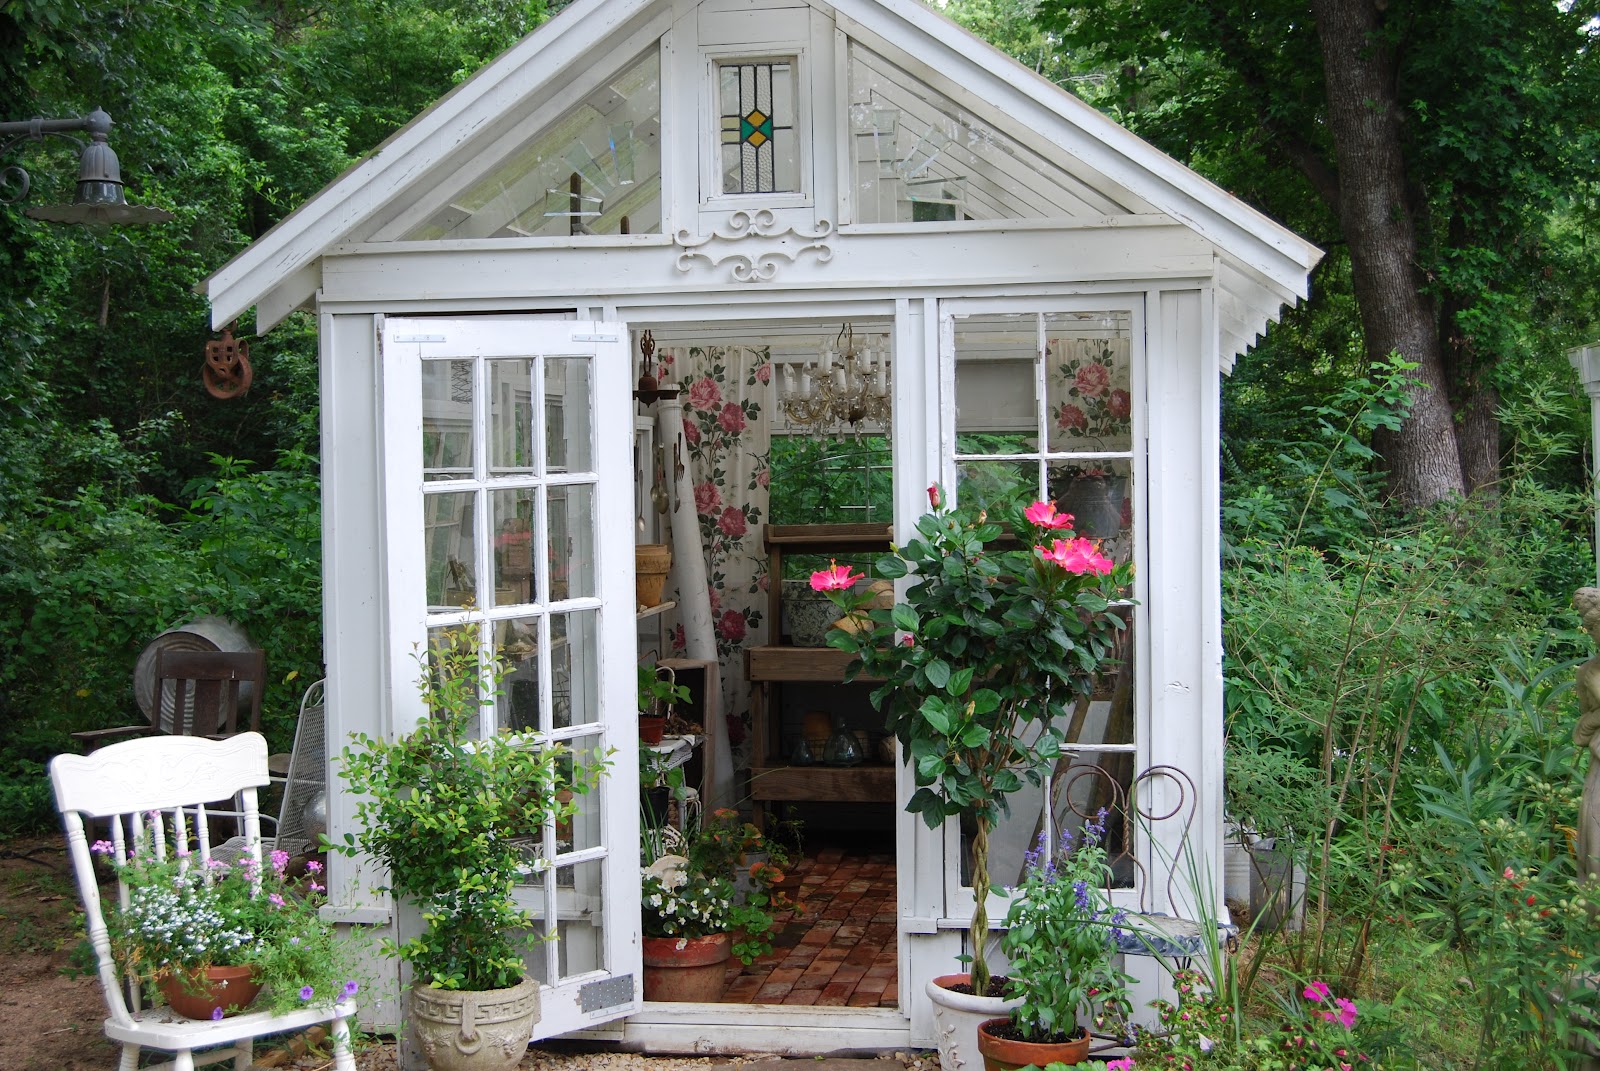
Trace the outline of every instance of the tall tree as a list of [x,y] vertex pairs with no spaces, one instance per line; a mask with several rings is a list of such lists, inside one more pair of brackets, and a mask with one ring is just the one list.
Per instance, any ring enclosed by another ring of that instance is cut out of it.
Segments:
[[[1519,0],[1040,0],[1039,20],[1081,58],[1108,73],[1097,102],[1144,135],[1325,244],[1343,244],[1349,257],[1331,258],[1322,273],[1348,268],[1369,360],[1397,352],[1414,364],[1411,416],[1397,432],[1377,435],[1394,494],[1406,505],[1424,505],[1495,484],[1499,460],[1498,392],[1524,362],[1574,339],[1593,322],[1560,307],[1552,292],[1586,290],[1595,254],[1569,221],[1589,215],[1600,172],[1600,118],[1589,104],[1600,90],[1600,57],[1593,47],[1595,4]],[[1333,225],[1319,235],[1317,205]]]

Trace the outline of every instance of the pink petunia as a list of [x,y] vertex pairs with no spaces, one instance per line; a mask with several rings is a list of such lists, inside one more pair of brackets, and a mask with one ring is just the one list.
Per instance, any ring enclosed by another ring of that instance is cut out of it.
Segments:
[[726,432],[731,435],[737,435],[745,429],[747,421],[742,408],[734,402],[729,402],[722,407],[718,420],[718,425]]
[[1303,991],[1304,998],[1314,1002],[1323,1002],[1329,995],[1330,989],[1323,981],[1313,981]]
[[1037,500],[1025,510],[1026,519],[1034,526],[1045,529],[1058,529],[1071,528],[1073,521],[1073,515],[1064,513],[1058,513],[1055,504]]
[[814,572],[810,579],[810,585],[813,590],[820,592],[846,590],[850,588],[858,581],[863,578],[863,574],[854,574],[849,564],[841,566],[834,560],[830,559],[830,568]]
[[722,398],[720,391],[715,381],[710,376],[705,376],[693,384],[688,393],[688,403],[692,408],[705,412],[711,412],[721,404]]

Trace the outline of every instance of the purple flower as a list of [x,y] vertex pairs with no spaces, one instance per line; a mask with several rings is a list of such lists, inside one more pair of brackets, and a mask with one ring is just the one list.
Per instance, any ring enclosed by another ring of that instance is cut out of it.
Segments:
[[323,892],[326,888],[325,886],[314,881],[309,881],[308,886],[311,892]]
[[1073,883],[1074,906],[1080,910],[1088,910],[1090,906],[1090,900],[1087,881],[1079,880]]
[[101,839],[94,842],[90,849],[94,853],[104,855],[111,855],[115,849],[113,842]]
[[285,900],[279,893],[272,893],[267,896],[268,901],[278,907],[282,907],[285,906]]
[[224,1012],[221,1006],[214,1008],[211,1014],[211,1019],[214,1021],[221,1021],[224,1017]]
[[347,999],[354,996],[359,990],[359,985],[353,980],[348,980],[344,985],[342,991],[342,996]]
[[311,1000],[314,994],[314,988],[310,985],[306,985],[300,989],[299,996],[302,1001],[307,1001]]
[[273,869],[280,875],[284,873],[287,867],[290,857],[288,851],[278,850],[273,850],[270,855],[270,861]]
[[306,864],[307,871],[313,874],[317,874],[323,871],[323,864],[316,860],[309,860]]

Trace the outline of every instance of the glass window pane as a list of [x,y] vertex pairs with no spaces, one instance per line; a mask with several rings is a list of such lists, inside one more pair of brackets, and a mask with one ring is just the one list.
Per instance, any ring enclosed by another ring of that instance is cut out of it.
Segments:
[[542,984],[551,984],[551,970],[549,962],[553,955],[551,943],[543,939],[544,935],[545,895],[542,883],[536,882],[516,887],[513,891],[513,900],[537,921],[535,930],[514,930],[512,938],[514,947],[521,949],[527,975]]
[[[1050,782],[1052,839],[1058,842],[1063,832],[1071,832],[1076,840],[1086,820],[1095,818],[1102,808],[1106,810],[1105,839],[1115,888],[1133,887],[1137,871],[1131,849],[1139,836],[1136,823],[1129,819],[1126,803],[1134,771],[1135,756],[1129,752],[1066,753],[1055,766]],[[1044,787],[1027,786],[1011,797],[1012,811],[990,833],[989,867],[992,886],[997,889],[1020,882],[1026,853],[1038,845],[1046,829],[1043,819]],[[973,830],[964,826],[962,836],[962,884],[971,886],[970,843]]]
[[1099,324],[1112,318],[1053,315],[1046,318],[1047,344],[1045,364],[1049,448],[1053,452],[1080,450],[1130,450],[1132,443],[1132,409],[1130,343],[1126,335],[1112,336]]
[[601,903],[603,892],[603,869],[601,860],[591,860],[556,869],[558,977],[564,978],[604,969],[603,914]]
[[542,703],[539,659],[540,617],[531,616],[502,620],[494,623],[494,654],[500,661],[505,673],[496,702],[496,727],[518,732],[542,730],[547,722],[540,716]]
[[635,233],[660,233],[661,216],[659,47],[654,46],[555,121],[512,150],[424,222],[403,236],[405,240],[426,240]]
[[[955,321],[957,432],[1012,436],[1007,442],[1021,444],[1028,453],[1037,450],[1039,415],[1037,371],[1039,317],[1035,314],[994,314],[960,318]],[[974,452],[997,453],[992,448]]]
[[532,362],[525,358],[487,360],[489,379],[489,473],[490,478],[534,473],[537,462],[534,440]]
[[[598,789],[584,793],[573,793],[568,790],[562,790],[563,799],[575,804],[578,810],[572,817],[556,824],[556,852],[561,853],[577,852],[600,847],[604,841],[601,820],[601,802],[604,793]],[[584,764],[592,763],[604,755],[603,737],[597,733],[572,739],[569,743],[572,752],[571,760]]]
[[948,220],[1057,219],[1098,217],[1132,211],[1028,147],[1002,127],[1016,124],[1016,119],[995,113],[985,119],[891,61],[852,40],[849,53],[848,94],[854,186],[854,220],[861,223],[936,222]]
[[1131,461],[1123,459],[1052,462],[1049,469],[1049,495],[1059,510],[1074,515],[1074,530],[1080,535],[1101,541],[1103,552],[1117,561],[1131,560],[1133,543],[1134,491]]
[[492,519],[495,573],[493,605],[500,606],[537,601],[537,580],[533,550],[535,543],[534,521],[535,489],[531,488],[491,491]]
[[1015,462],[988,462],[967,460],[958,462],[957,499],[964,505],[990,509],[1020,501],[1025,503],[1034,499],[1038,492],[1038,463],[1033,461]]
[[597,565],[595,552],[598,519],[595,515],[595,488],[591,485],[578,484],[549,487],[548,492],[549,549],[551,601],[594,596],[596,592]]
[[563,357],[545,358],[545,410],[548,471],[554,473],[583,472],[592,471],[594,454],[592,416],[593,410],[593,362],[591,357]]
[[561,728],[599,722],[599,611],[591,609],[557,614],[550,616],[553,728]]
[[425,480],[470,478],[473,474],[472,432],[474,416],[474,369],[472,360],[423,360],[421,364],[422,380],[423,472]]
[[474,491],[427,493],[424,498],[426,601],[431,609],[447,609],[477,603],[476,546],[476,496]]

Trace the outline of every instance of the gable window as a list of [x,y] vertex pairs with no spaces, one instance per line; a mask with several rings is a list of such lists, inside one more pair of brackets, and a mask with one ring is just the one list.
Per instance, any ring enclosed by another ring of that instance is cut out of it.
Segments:
[[796,135],[796,64],[793,58],[718,62],[716,69],[720,130],[721,193],[728,194],[794,193],[800,191],[798,139]]

